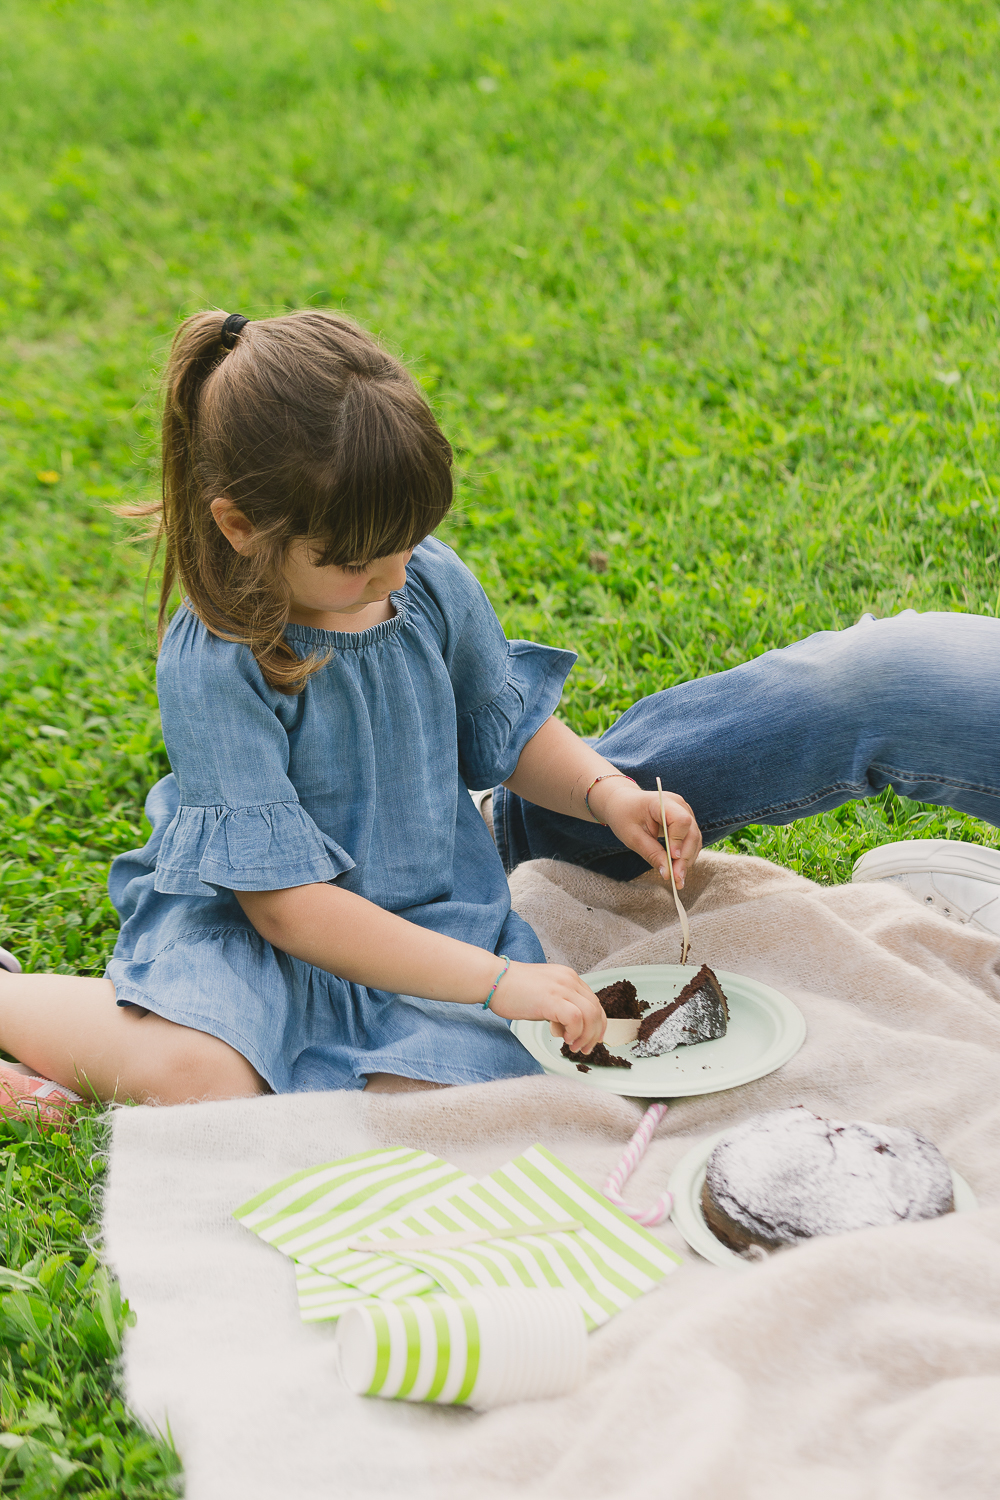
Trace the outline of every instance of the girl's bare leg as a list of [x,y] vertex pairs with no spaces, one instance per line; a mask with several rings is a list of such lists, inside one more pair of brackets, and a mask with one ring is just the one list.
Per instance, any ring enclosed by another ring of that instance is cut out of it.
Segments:
[[445,1088],[451,1085],[428,1081],[418,1080],[403,1076],[384,1073],[367,1074],[366,1092],[375,1093],[400,1093]]
[[133,1007],[118,1007],[110,980],[47,974],[11,974],[0,970],[0,1046],[34,1071],[92,1099],[168,1104],[253,1096],[267,1091],[267,1086],[245,1058],[220,1039]]

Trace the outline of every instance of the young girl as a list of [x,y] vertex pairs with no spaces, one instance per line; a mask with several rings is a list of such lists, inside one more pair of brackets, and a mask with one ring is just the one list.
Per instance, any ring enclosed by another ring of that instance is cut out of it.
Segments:
[[[160,630],[176,582],[185,596],[163,634],[156,681],[172,774],[153,787],[145,808],[154,831],[145,847],[114,861],[109,886],[123,926],[104,979],[20,974],[8,954],[0,974],[0,1045],[63,1091],[7,1070],[4,1086],[55,1110],[69,1088],[91,1098],[169,1103],[301,1090],[397,1087],[399,1079],[457,1085],[541,1071],[508,1028],[512,1018],[548,1019],[574,1050],[586,1052],[603,1036],[604,1011],[572,969],[546,964],[537,936],[512,910],[501,856],[467,789],[504,784],[528,805],[589,824],[667,875],[657,799],[552,717],[574,654],[506,638],[481,588],[452,551],[430,536],[452,503],[451,450],[408,372],[348,319],[316,310],[254,322],[212,311],[189,318],[177,333],[166,374],[161,531],[166,551]],[[688,804],[668,795],[669,838],[678,885],[701,845]]]

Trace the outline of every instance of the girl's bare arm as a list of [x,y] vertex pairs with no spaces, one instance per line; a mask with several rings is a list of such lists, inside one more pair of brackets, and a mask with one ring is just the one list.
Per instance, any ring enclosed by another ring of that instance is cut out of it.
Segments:
[[[344,979],[376,989],[465,1004],[483,1004],[501,967],[497,957],[479,948],[419,927],[336,885],[314,884],[269,892],[235,892],[255,929],[273,946]],[[584,796],[594,779],[616,770],[561,723],[550,718],[527,744],[507,785],[526,799],[557,812],[606,822],[623,842],[665,875],[665,854],[657,840],[661,833],[658,797],[617,776],[599,782],[590,793],[590,814]],[[513,963],[497,989],[490,1008],[507,1019],[548,1019],[574,1050],[588,1051],[604,1035],[605,1015],[595,996],[574,971],[562,965]],[[675,875],[679,886],[701,847],[700,833],[690,807],[679,797],[667,794],[667,812]]]
[[[662,837],[658,793],[641,790],[625,778],[614,774],[617,769],[583,742],[564,724],[552,717],[545,722],[523,749],[514,773],[504,785],[528,801],[547,809],[586,820],[605,822],[622,841],[666,877],[665,852],[657,840]],[[701,848],[701,833],[690,806],[676,794],[664,794],[676,883],[681,887]],[[606,776],[590,790],[589,813],[584,795],[596,778]]]
[[[503,964],[495,954],[420,927],[351,892],[332,885],[318,883],[284,890],[234,893],[260,936],[277,948],[351,982],[394,993],[474,1005],[484,1003]],[[573,970],[560,965],[513,963],[495,993],[490,1009],[508,1019],[549,1019],[557,1035],[564,1035],[571,1048],[587,1051],[604,1035],[605,1016],[598,1000]]]

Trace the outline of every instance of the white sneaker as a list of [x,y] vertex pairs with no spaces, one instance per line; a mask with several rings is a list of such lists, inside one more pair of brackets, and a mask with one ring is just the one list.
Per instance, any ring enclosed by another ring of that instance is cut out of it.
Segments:
[[479,790],[469,789],[469,794],[477,810],[483,818],[491,837],[495,840],[492,815],[494,788]]
[[855,864],[852,877],[853,882],[889,880],[900,885],[919,901],[948,918],[1000,937],[1000,851],[958,840],[913,839],[879,846],[865,853]]

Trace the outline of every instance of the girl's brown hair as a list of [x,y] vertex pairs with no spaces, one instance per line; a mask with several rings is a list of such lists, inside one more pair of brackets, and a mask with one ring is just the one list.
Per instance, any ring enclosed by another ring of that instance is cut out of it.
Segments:
[[[283,639],[290,603],[280,568],[292,539],[308,539],[316,564],[360,565],[410,549],[437,527],[452,502],[451,449],[422,394],[404,367],[350,319],[318,309],[246,323],[228,349],[222,337],[225,312],[203,312],[186,319],[175,336],[164,378],[162,486],[158,536],[165,543],[165,567],[160,599],[159,632],[161,640],[174,585],[179,582],[199,618],[214,635],[249,645],[268,684],[283,692],[296,693],[328,657],[320,652],[301,660]],[[217,496],[228,497],[256,528],[251,548],[238,554],[217,526],[209,506]]]

